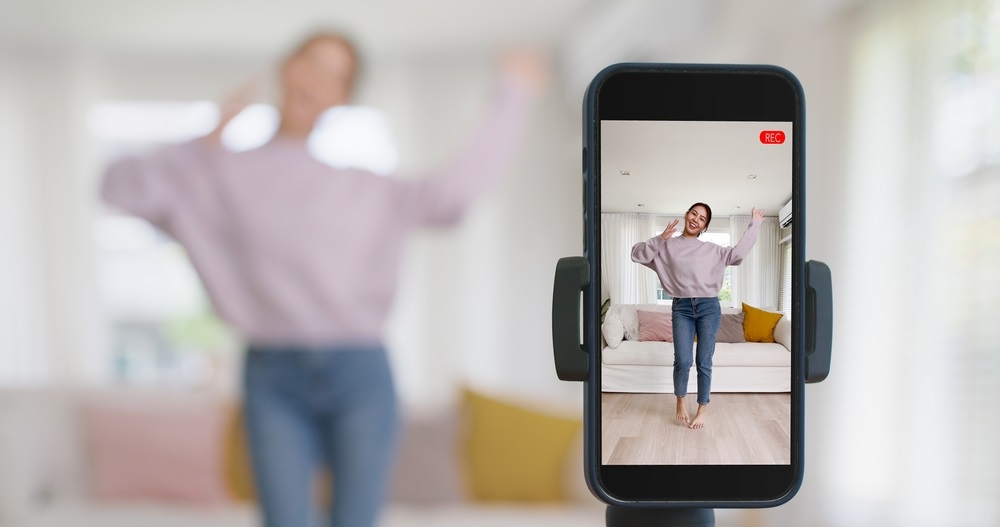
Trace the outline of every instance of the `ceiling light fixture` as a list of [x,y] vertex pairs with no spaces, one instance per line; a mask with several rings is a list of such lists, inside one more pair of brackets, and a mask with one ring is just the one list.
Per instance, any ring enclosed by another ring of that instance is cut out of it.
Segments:
[[746,179],[753,180],[757,179],[757,175],[755,174],[749,174]]
[[620,175],[625,176],[630,176],[630,171],[628,170],[620,170]]

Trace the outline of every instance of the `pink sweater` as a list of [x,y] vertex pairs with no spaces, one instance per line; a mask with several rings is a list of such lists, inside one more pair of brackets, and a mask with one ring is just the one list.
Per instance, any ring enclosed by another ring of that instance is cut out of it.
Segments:
[[757,239],[761,222],[753,219],[739,242],[734,247],[724,247],[692,237],[678,236],[665,240],[659,235],[633,246],[632,251],[632,260],[653,269],[656,273],[666,293],[675,298],[717,297],[721,290],[725,268],[732,265],[739,265],[752,248]]
[[502,86],[493,109],[462,154],[448,168],[427,177],[405,179],[375,175],[366,171],[334,169],[310,157],[305,143],[279,137],[257,150],[233,154],[201,139],[165,148],[149,156],[118,161],[107,170],[101,194],[108,203],[148,220],[183,244],[200,276],[217,313],[241,336],[254,344],[298,344],[307,345],[379,342],[395,294],[405,239],[420,226],[457,224],[471,203],[505,171],[505,162],[512,157],[518,133],[527,112],[528,93],[509,81]]

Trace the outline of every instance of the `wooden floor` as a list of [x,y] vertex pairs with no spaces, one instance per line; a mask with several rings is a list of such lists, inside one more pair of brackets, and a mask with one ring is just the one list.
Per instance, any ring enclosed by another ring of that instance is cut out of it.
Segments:
[[[684,423],[676,420],[676,397],[670,394],[603,393],[602,398],[602,464],[790,464],[790,393],[712,393],[706,427],[698,430],[688,429]],[[696,397],[686,397],[689,415],[693,418],[697,409]]]

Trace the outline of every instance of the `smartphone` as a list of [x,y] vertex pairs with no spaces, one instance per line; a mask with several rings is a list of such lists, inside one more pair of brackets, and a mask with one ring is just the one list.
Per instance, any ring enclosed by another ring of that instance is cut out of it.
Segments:
[[764,507],[782,504],[796,493],[802,478],[803,455],[804,327],[804,95],[799,81],[787,70],[772,66],[620,64],[605,68],[590,84],[584,102],[585,254],[590,266],[590,283],[584,291],[584,346],[591,360],[586,391],[586,460],[588,484],[596,495],[611,505],[685,507]]

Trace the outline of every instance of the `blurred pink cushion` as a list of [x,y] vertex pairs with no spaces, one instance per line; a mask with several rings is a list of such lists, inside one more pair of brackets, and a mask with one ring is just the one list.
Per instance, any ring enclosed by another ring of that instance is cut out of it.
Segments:
[[638,310],[636,310],[639,324],[639,341],[657,341],[672,342],[672,322],[670,313],[666,313]]
[[225,414],[222,408],[209,405],[201,407],[141,407],[91,403],[82,408],[83,424],[87,445],[90,490],[93,498],[99,501],[151,501],[209,505],[222,504],[230,500],[223,478],[222,455]]

